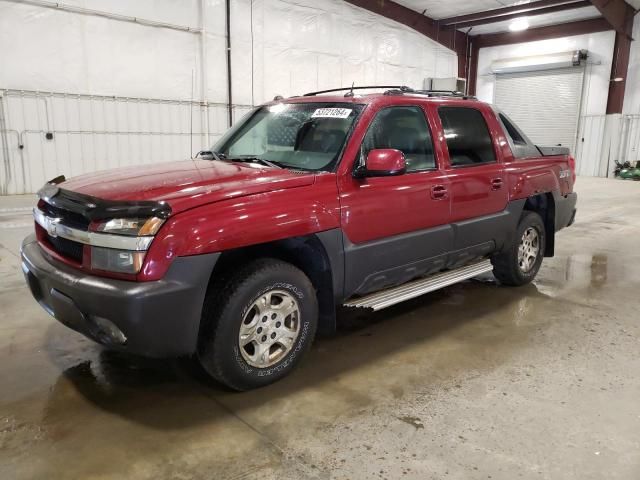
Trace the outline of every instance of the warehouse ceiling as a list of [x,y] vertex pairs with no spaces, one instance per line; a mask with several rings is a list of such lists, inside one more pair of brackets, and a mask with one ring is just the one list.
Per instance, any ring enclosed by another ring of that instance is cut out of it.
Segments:
[[[536,27],[558,24],[587,19],[600,17],[601,15],[595,6],[587,6],[587,7],[533,16],[527,16],[528,22],[531,28]],[[482,25],[478,25],[473,27],[470,33],[474,35],[480,34],[500,32],[505,32],[509,30],[509,25],[513,22],[510,20],[506,21]],[[467,31],[467,27],[460,30]]]
[[496,0],[450,0],[444,2],[440,0],[396,0],[396,2],[406,7],[424,14],[436,20],[462,15],[490,10],[514,5],[530,3],[526,1]]
[[[440,0],[394,0],[398,3],[410,9],[440,21],[460,16],[520,5],[524,8],[531,1],[527,0],[514,1],[510,0],[470,0],[448,1],[444,2]],[[600,17],[601,15],[597,8],[585,2],[578,2],[575,8],[535,15],[522,14],[527,17],[530,27],[536,27],[559,24]],[[473,35],[508,31],[513,19],[498,21],[481,25],[474,25],[470,33]],[[640,0],[626,0],[629,4],[636,9],[640,8]],[[461,26],[460,30],[465,32],[469,30],[469,26]],[[576,0],[566,0],[567,4]]]

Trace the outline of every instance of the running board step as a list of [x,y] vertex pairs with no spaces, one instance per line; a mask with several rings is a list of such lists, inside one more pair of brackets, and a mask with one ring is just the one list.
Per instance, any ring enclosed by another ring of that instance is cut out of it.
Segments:
[[493,267],[490,260],[482,260],[482,261],[453,270],[435,274],[425,278],[406,283],[402,285],[377,292],[345,302],[344,306],[351,307],[369,308],[377,311],[396,304],[448,286],[474,277],[478,275],[492,271]]

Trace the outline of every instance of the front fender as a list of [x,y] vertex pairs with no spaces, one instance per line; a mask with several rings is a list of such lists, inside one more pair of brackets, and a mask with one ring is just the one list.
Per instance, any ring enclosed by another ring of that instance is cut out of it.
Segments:
[[252,195],[201,206],[177,215],[162,228],[149,250],[141,276],[146,280],[161,278],[173,258],[219,252],[258,244],[307,235],[339,227],[340,220],[337,188],[334,175],[321,175],[315,184],[305,188],[287,189]]

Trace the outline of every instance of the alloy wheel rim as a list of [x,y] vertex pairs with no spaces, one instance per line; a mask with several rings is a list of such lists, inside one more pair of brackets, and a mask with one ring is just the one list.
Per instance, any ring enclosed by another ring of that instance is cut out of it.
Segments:
[[255,300],[245,315],[240,326],[239,335],[239,347],[242,357],[249,365],[259,368],[268,368],[281,360],[293,349],[300,330],[300,310],[297,300],[290,294],[283,290],[270,290]]
[[531,271],[535,264],[540,250],[540,237],[538,231],[533,227],[528,227],[523,233],[518,249],[518,266],[523,273],[527,273]]

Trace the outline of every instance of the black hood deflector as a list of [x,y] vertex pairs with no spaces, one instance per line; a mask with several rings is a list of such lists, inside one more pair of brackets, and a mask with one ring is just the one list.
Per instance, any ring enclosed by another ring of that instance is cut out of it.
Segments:
[[118,201],[102,199],[88,195],[75,192],[61,188],[56,184],[59,177],[41,187],[37,194],[41,199],[52,206],[79,214],[92,221],[116,218],[144,218],[149,217],[168,218],[171,213],[171,206],[165,202],[149,201],[132,201],[126,200]]

